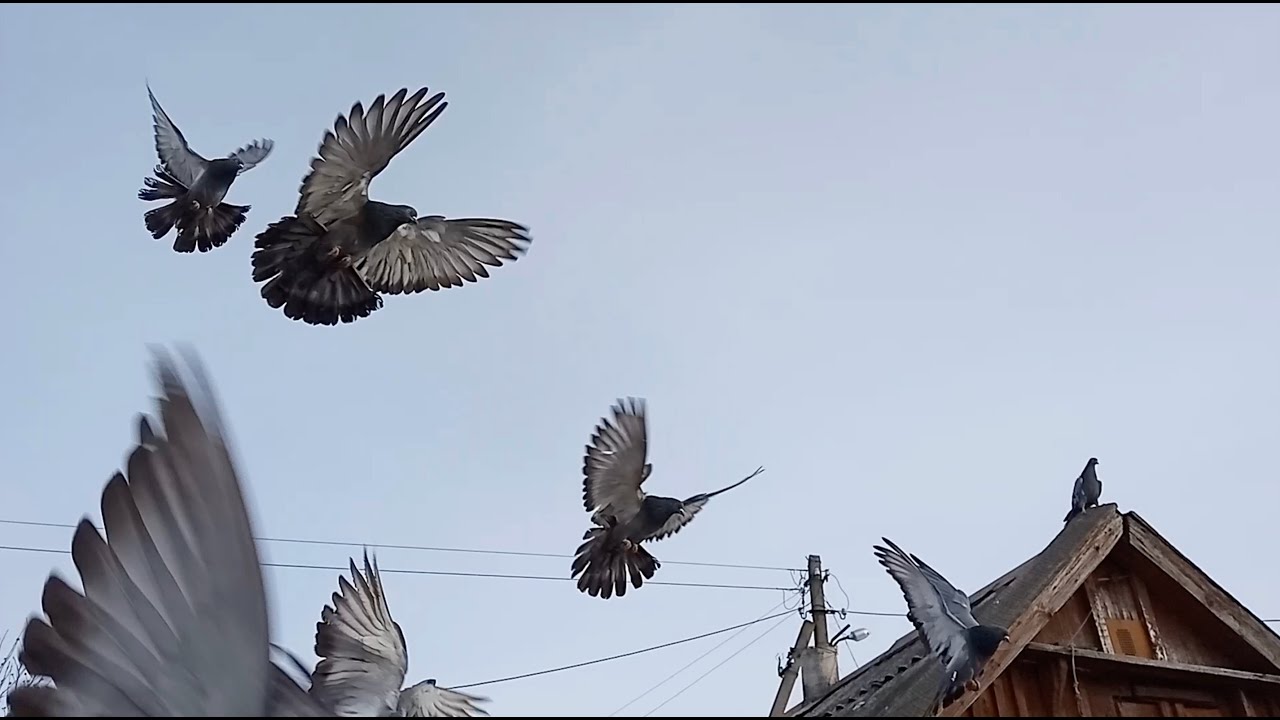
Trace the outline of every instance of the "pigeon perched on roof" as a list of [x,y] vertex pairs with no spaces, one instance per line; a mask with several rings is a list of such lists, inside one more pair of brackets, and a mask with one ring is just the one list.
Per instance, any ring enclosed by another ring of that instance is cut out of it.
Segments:
[[195,372],[199,392],[193,396],[172,364],[162,356],[159,365],[161,434],[144,415],[125,473],[116,472],[100,496],[106,540],[86,517],[74,531],[71,554],[84,590],[79,593],[53,572],[45,583],[41,602],[48,619],[30,618],[24,632],[20,660],[32,675],[50,677],[54,686],[25,687],[12,691],[7,698],[13,716],[177,716],[322,717],[328,713],[280,668],[269,661],[269,621],[261,571],[245,502],[216,404],[202,372]]
[[696,494],[684,500],[645,494],[640,487],[651,475],[652,467],[647,461],[647,421],[644,401],[630,398],[613,405],[613,422],[606,418],[597,425],[584,459],[584,509],[592,513],[592,522],[597,525],[586,532],[572,562],[572,577],[579,577],[577,586],[580,591],[605,599],[625,595],[629,582],[637,589],[656,572],[661,563],[640,544],[661,540],[678,532],[702,510],[711,498],[739,486],[762,472],[762,467],[734,484],[713,492]]
[[302,185],[294,215],[283,217],[257,236],[252,261],[254,282],[263,283],[260,294],[272,308],[281,309],[288,318],[314,325],[349,323],[368,316],[382,306],[381,294],[407,294],[451,288],[489,277],[489,268],[518,260],[532,242],[526,227],[507,220],[479,218],[448,219],[440,215],[419,216],[415,207],[372,201],[368,195],[369,184],[402,151],[439,117],[447,106],[442,91],[429,97],[425,86],[409,97],[403,88],[389,98],[379,94],[367,110],[357,101],[346,116],[338,116],[332,131],[327,131]]
[[207,252],[224,245],[245,220],[251,206],[225,203],[223,199],[238,176],[260,164],[272,151],[275,143],[269,139],[256,140],[223,158],[208,160],[192,150],[182,133],[163,109],[148,85],[148,92],[152,106],[156,150],[161,162],[154,170],[155,176],[144,179],[145,186],[137,195],[144,201],[169,200],[168,204],[144,213],[145,226],[157,241],[175,227],[179,230],[172,249],[180,253]]
[[1075,481],[1072,494],[1072,507],[1064,518],[1064,523],[1068,523],[1075,517],[1089,508],[1097,507],[1102,490],[1102,484],[1096,473],[1096,466],[1099,461],[1095,458],[1090,458],[1087,462],[1085,468]]
[[339,592],[332,595],[332,605],[323,607],[315,638],[315,654],[321,659],[311,677],[310,695],[338,716],[465,717],[478,717],[490,714],[478,705],[489,699],[441,687],[432,678],[402,690],[408,663],[406,642],[401,627],[392,619],[375,558],[372,566],[366,551],[364,558],[365,572],[361,574],[352,560],[348,560],[354,585],[339,575]]
[[977,690],[977,676],[1002,642],[1009,640],[1006,628],[978,623],[972,614],[969,598],[916,556],[909,556],[890,540],[882,538],[889,547],[873,546],[880,563],[900,587],[909,608],[908,616],[922,642],[944,667],[944,673],[934,707],[939,710],[961,695],[965,689]]

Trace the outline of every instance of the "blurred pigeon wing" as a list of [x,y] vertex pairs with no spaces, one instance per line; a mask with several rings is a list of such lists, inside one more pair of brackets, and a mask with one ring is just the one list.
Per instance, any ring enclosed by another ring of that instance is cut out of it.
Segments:
[[978,624],[972,613],[969,599],[967,595],[957,589],[948,581],[918,557],[912,554],[911,558],[921,572],[934,588],[940,598],[944,603],[949,614],[967,628]]
[[240,160],[242,165],[237,174],[242,174],[259,164],[269,156],[274,147],[274,141],[270,139],[264,139],[255,141],[235,151],[231,156]]
[[589,512],[600,509],[624,522],[639,511],[644,496],[640,488],[647,476],[646,466],[647,448],[647,418],[644,400],[629,398],[620,401],[612,407],[613,419],[604,418],[597,424],[584,458],[584,509]]
[[919,567],[895,544],[884,538],[889,550],[876,545],[875,553],[880,562],[900,587],[909,608],[908,616],[931,652],[940,656],[946,666],[962,655],[967,655],[966,626],[951,613],[934,586]]
[[350,560],[352,583],[339,576],[340,592],[332,595],[333,608],[327,605],[322,609],[322,619],[317,625],[315,652],[320,659],[312,676],[311,694],[340,716],[384,715],[395,708],[407,666],[407,652],[401,632],[391,616],[376,564],[371,565],[366,552],[363,575]]
[[500,267],[506,261],[514,262],[526,251],[531,241],[527,228],[509,221],[492,219],[445,219],[439,215],[419,219],[417,223],[402,225],[386,239],[373,246],[358,259],[355,268],[373,290],[393,294],[412,294],[427,290],[438,291],[489,277],[488,267]]
[[448,107],[441,92],[427,98],[428,89],[424,87],[406,99],[407,89],[401,89],[389,99],[380,94],[366,112],[360,102],[355,103],[347,115],[337,117],[332,131],[327,131],[301,187],[296,214],[308,214],[327,227],[335,221],[354,217],[366,201],[369,182],[389,165],[390,160],[421,134]]
[[705,495],[700,495],[683,502],[680,510],[670,516],[658,531],[649,538],[654,541],[659,541],[677,533],[692,521],[695,516],[706,506],[710,498]]
[[488,698],[465,693],[440,687],[429,680],[417,684],[403,691],[400,696],[399,711],[401,716],[410,717],[476,717],[489,716],[489,712],[478,706],[482,703],[489,702]]
[[268,711],[270,686],[266,601],[248,514],[211,393],[203,414],[167,359],[161,357],[159,373],[163,390],[159,405],[165,435],[155,432],[146,418],[139,425],[139,443],[128,458],[128,478],[117,472],[105,487],[101,500],[106,541],[86,518],[73,536],[72,555],[85,589],[82,596],[55,575],[47,580],[42,604],[50,620],[31,619],[24,636],[22,660],[33,674],[50,676],[57,688],[34,697],[42,714],[74,712],[96,716],[260,716]]
[[730,485],[709,493],[700,493],[684,500],[679,511],[671,515],[659,529],[648,538],[655,541],[661,540],[674,534],[685,526],[704,508],[711,498],[731,490],[743,484],[764,471],[762,466],[750,475]]
[[276,665],[270,664],[269,709],[266,716],[275,717],[319,717],[332,716],[318,701],[311,696],[288,674]]
[[148,92],[153,110],[153,121],[156,151],[165,169],[189,189],[203,172],[208,161],[192,150],[182,133],[164,110],[148,86]]

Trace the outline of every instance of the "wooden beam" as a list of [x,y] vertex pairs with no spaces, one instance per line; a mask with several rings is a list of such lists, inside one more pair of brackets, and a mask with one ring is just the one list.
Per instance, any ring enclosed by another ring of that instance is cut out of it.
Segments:
[[1083,542],[1081,548],[1062,568],[1031,605],[1029,609],[1008,628],[1010,640],[990,659],[978,677],[979,687],[977,691],[967,691],[936,715],[938,717],[957,717],[963,715],[968,708],[1015,659],[1022,650],[1085,581],[1089,575],[1110,553],[1122,536],[1125,524],[1122,516],[1117,513],[1105,523],[1094,529],[1093,534]]
[[1182,555],[1138,517],[1128,521],[1128,533],[1131,546],[1175,581],[1229,628],[1243,639],[1278,669],[1280,669],[1280,638],[1217,585],[1214,581]]
[[1124,655],[1115,655],[1088,649],[1067,647],[1045,643],[1031,642],[1026,645],[1026,651],[1069,657],[1073,655],[1077,661],[1087,661],[1092,664],[1106,664],[1113,671],[1121,667],[1143,671],[1167,678],[1171,676],[1185,680],[1190,673],[1217,682],[1249,682],[1280,686],[1280,675],[1258,673],[1184,663],[1156,660]]

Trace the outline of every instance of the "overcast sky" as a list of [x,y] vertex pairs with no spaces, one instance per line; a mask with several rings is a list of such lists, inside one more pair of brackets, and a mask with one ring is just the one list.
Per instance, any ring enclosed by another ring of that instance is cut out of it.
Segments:
[[[651,492],[682,497],[726,484],[764,464],[766,473],[712,503],[680,534],[651,548],[664,565],[654,580],[790,587],[791,573],[678,565],[685,561],[800,567],[815,552],[841,581],[826,596],[849,610],[905,612],[900,592],[870,552],[885,534],[971,592],[1041,549],[1060,530],[1075,475],[1096,455],[1105,500],[1137,512],[1259,616],[1280,617],[1276,573],[1257,564],[1276,543],[1280,368],[1277,204],[1280,193],[1279,13],[1274,7],[500,6],[339,6],[6,6],[0,13],[4,350],[0,357],[0,519],[68,523],[97,510],[101,488],[130,445],[136,412],[152,407],[146,343],[188,341],[203,354],[230,419],[259,535],[569,554],[589,522],[581,507],[581,454],[595,424],[618,396],[649,400]],[[307,327],[266,306],[249,274],[253,236],[295,206],[297,188],[326,128],[355,101],[422,85],[448,93],[449,109],[373,183],[373,196],[430,213],[515,219],[533,230],[531,253],[474,286],[399,299],[350,327]],[[607,656],[752,620],[779,606],[782,591],[651,585],[608,602],[578,594],[571,582],[385,574],[392,609],[410,644],[409,682],[474,683]],[[252,205],[246,224],[223,249],[182,256],[147,235],[136,193],[155,162],[146,80],[197,151],[216,157],[264,135],[277,141],[273,156],[238,181],[227,200]],[[627,659],[482,688],[495,715],[608,715],[722,641],[724,635]],[[795,639],[795,615],[653,714],[657,716],[765,715],[777,685],[776,660]],[[338,581],[334,570],[267,568],[275,637],[310,661],[315,622]],[[383,568],[568,577],[570,560],[383,549]],[[16,632],[35,610],[50,563],[70,572],[70,557],[3,550],[0,627]],[[645,714],[772,626],[753,626],[620,714]],[[359,548],[263,543],[271,562],[341,566]],[[0,545],[67,549],[71,530],[0,525]],[[905,618],[861,617],[871,636],[851,649],[864,662],[910,628]]]

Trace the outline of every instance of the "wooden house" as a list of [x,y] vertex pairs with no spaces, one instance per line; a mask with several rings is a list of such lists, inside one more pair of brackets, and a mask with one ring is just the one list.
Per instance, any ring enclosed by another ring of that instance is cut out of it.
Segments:
[[[987,664],[976,692],[968,692],[940,711],[939,716],[1010,717],[1280,717],[1280,637],[1178,551],[1136,513],[1120,513],[1112,503],[1090,510],[1067,525],[1043,551],[971,596],[971,604],[977,621],[1009,627],[1010,639]],[[823,693],[786,713],[794,717],[932,717],[932,702],[943,672],[913,632]],[[1276,572],[1269,548],[1263,567]]]

